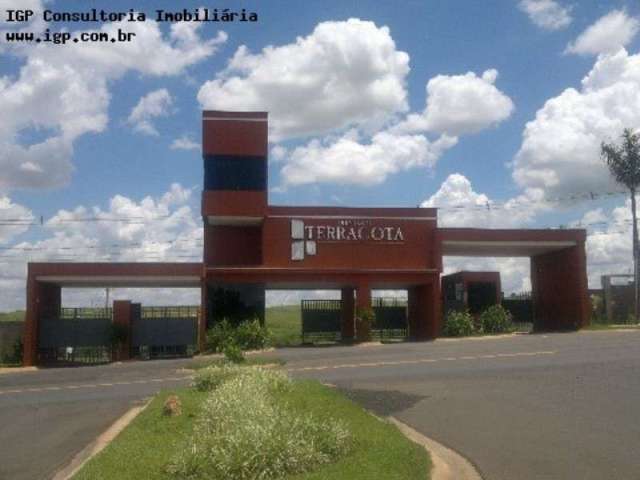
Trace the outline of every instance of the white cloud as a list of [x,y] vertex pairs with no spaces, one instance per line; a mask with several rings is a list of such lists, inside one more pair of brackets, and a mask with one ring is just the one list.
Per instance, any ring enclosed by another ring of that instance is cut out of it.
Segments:
[[601,276],[606,274],[633,273],[632,244],[632,231],[631,200],[627,199],[623,204],[606,212],[601,207],[587,212],[579,222],[574,222],[572,226],[582,228],[587,228],[588,234],[586,245],[589,283],[591,288],[601,288]]
[[199,143],[195,142],[190,136],[185,134],[178,138],[174,139],[170,147],[171,149],[176,150],[200,150],[201,147]]
[[555,0],[521,0],[518,5],[521,10],[526,13],[531,21],[537,26],[546,30],[559,30],[568,26],[572,21],[571,12],[571,8],[564,7]]
[[8,10],[29,10],[35,13],[27,22],[8,22],[4,20],[0,22],[0,37],[2,40],[0,43],[0,54],[10,49],[19,50],[25,47],[19,43],[11,44],[5,41],[5,33],[10,32],[33,32],[34,34],[43,32],[46,28],[46,22],[44,22],[42,15],[44,8],[43,3],[39,0],[0,0],[0,12],[3,12],[3,19]]
[[229,110],[267,110],[270,115],[270,138],[274,141],[295,137],[324,134],[334,130],[383,122],[395,113],[408,110],[405,80],[409,70],[409,56],[404,52],[398,51],[387,27],[377,27],[373,22],[350,19],[346,21],[329,21],[318,24],[310,35],[297,38],[295,43],[279,46],[268,46],[259,53],[252,54],[245,45],[238,49],[224,72],[217,78],[206,82],[199,91],[198,98],[203,108]]
[[[284,163],[282,170],[283,186],[308,184],[318,182],[325,183],[352,184],[365,186],[381,184],[389,175],[416,167],[433,167],[441,155],[458,143],[458,135],[474,133],[498,123],[509,117],[514,108],[511,100],[494,86],[499,72],[491,68],[478,77],[472,72],[457,76],[436,76],[427,83],[427,103],[423,114],[410,114],[403,120],[368,136],[368,142],[364,141],[358,129],[352,129],[339,136],[329,136],[321,140],[315,139],[290,151],[279,145],[273,147],[271,153],[275,161]],[[440,134],[435,140],[428,138],[426,132]]]
[[[200,262],[202,257],[202,224],[199,215],[191,207],[193,191],[174,183],[167,192],[158,197],[146,197],[138,201],[119,195],[112,197],[107,208],[78,206],[72,210],[61,210],[45,224],[46,238],[37,241],[14,243],[9,250],[4,250],[0,259],[0,284],[6,287],[0,289],[0,309],[24,308],[26,261],[53,261],[57,260],[74,261],[133,262],[156,261]],[[139,290],[136,298],[144,298],[145,303],[161,303],[186,302],[182,291],[158,290]],[[91,291],[70,297],[73,302],[91,302]],[[4,216],[2,206],[13,205],[7,200],[0,199],[0,216]],[[13,214],[27,215],[31,213],[14,208]],[[132,294],[124,291],[120,295]],[[0,229],[0,239],[4,233]]]
[[568,88],[558,96],[548,100],[536,114],[535,119],[527,123],[523,135],[523,142],[513,162],[513,177],[519,186],[544,190],[548,196],[567,196],[577,193],[611,191],[618,189],[600,157],[600,145],[602,141],[617,140],[625,127],[637,128],[640,124],[640,54],[630,55],[623,49],[615,54],[600,56],[591,71],[582,81],[582,89]]
[[289,155],[281,172],[284,185],[302,185],[312,183],[327,183],[350,184],[368,186],[383,183],[390,174],[417,167],[432,167],[443,152],[457,143],[457,138],[444,135],[432,143],[424,135],[403,135],[385,131],[373,135],[371,142],[366,144],[361,142],[358,134],[354,129],[337,139],[312,140],[307,145],[295,148]]
[[274,162],[280,162],[286,159],[287,158],[288,150],[284,147],[281,145],[275,145],[271,148],[270,153],[270,160]]
[[27,231],[29,227],[28,223],[32,223],[35,219],[31,211],[27,208],[21,205],[15,203],[7,196],[0,196],[0,245],[6,244],[15,237]]
[[614,10],[599,19],[578,36],[576,40],[568,45],[565,52],[583,55],[595,55],[603,53],[614,53],[631,42],[638,32],[640,28],[640,21],[636,18],[629,16],[624,10]]
[[143,96],[132,110],[126,122],[133,126],[135,131],[149,135],[158,136],[159,134],[152,122],[155,118],[168,116],[171,112],[171,108],[174,102],[173,98],[167,89],[163,88],[148,93],[147,95]]
[[515,108],[510,98],[494,86],[498,73],[496,69],[491,69],[478,76],[472,71],[464,75],[439,75],[429,80],[426,87],[426,108],[422,114],[409,114],[407,119],[394,128],[399,131],[415,132],[420,131],[428,131],[447,134],[453,136],[475,133],[492,126],[496,125],[508,118]]
[[[174,24],[168,35],[163,35],[157,23],[149,22],[104,24],[100,30],[112,33],[119,28],[136,33],[135,39],[128,43],[86,43],[61,46],[40,44],[9,51],[25,61],[16,78],[0,77],[0,108],[3,113],[0,119],[0,189],[58,187],[68,183],[73,170],[72,159],[74,141],[81,135],[101,132],[107,127],[110,96],[109,84],[119,79],[127,72],[137,72],[144,75],[162,76],[180,74],[188,67],[214,54],[220,44],[226,40],[226,35],[221,31],[215,39],[204,40],[198,34],[199,24]],[[45,135],[44,140],[32,142],[24,134],[32,131]]]
[[542,207],[534,201],[534,194],[529,191],[529,196],[523,195],[505,202],[497,202],[491,199],[485,194],[475,192],[470,181],[462,174],[456,173],[448,176],[436,193],[422,203],[420,207],[437,207],[442,209],[442,213],[437,220],[440,227],[464,227],[503,228],[521,226],[532,220],[535,215]]

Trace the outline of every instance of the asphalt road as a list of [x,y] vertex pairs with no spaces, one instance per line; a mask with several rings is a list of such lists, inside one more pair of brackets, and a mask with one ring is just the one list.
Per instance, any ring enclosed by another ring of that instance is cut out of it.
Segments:
[[135,404],[142,402],[161,389],[168,389],[188,383],[185,372],[179,371],[188,360],[137,362],[90,367],[47,369],[19,373],[0,374],[0,480],[20,480],[49,479],[60,469],[69,463],[73,457]]
[[[284,349],[270,354],[287,360],[287,368],[295,377],[316,378],[335,385],[352,398],[380,415],[392,415],[464,455],[477,467],[485,479],[640,479],[640,415],[640,331],[620,332],[588,332],[547,335],[522,335],[503,338],[448,340],[425,343],[376,346]],[[0,376],[0,479],[47,479],[124,412],[161,388],[169,388],[189,382],[181,370],[186,360],[131,363],[98,367],[46,370]]]
[[310,376],[334,384],[366,407],[381,415],[393,415],[422,433],[457,451],[470,460],[486,480],[616,479],[637,480],[640,476],[640,331],[622,332],[585,332],[568,334],[530,335],[491,339],[440,340],[431,344],[415,344],[326,351],[331,361],[325,361],[317,354],[304,356],[297,352],[283,352],[279,355],[288,359],[294,375]]

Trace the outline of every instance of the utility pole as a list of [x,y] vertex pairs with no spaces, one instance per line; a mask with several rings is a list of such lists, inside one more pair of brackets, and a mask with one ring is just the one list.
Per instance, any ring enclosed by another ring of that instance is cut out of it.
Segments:
[[634,264],[634,315],[636,323],[640,323],[639,309],[640,297],[639,272],[639,246],[638,233],[636,205],[636,192],[635,188],[630,188],[631,198],[632,215],[633,227],[633,240],[632,244]]

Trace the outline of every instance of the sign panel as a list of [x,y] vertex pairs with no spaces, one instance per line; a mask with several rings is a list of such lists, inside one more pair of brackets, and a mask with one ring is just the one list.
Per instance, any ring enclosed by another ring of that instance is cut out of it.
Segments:
[[303,260],[305,255],[316,255],[322,243],[349,243],[402,244],[405,239],[401,226],[386,222],[366,219],[338,219],[324,223],[305,224],[304,220],[296,219],[291,219],[291,237],[292,241],[291,260]]

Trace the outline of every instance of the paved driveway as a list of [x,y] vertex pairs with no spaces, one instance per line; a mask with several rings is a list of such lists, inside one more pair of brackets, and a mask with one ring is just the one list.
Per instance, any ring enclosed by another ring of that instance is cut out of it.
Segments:
[[[351,397],[381,415],[394,415],[425,434],[462,453],[478,467],[485,479],[640,479],[638,448],[640,439],[640,331],[621,332],[585,332],[569,334],[511,336],[504,338],[447,340],[425,343],[376,346],[284,349],[271,354],[287,359],[287,368],[295,377],[316,378],[336,385]],[[161,389],[185,384],[184,360],[144,362],[84,368],[47,370],[0,376],[0,479],[47,479],[132,405]]]

